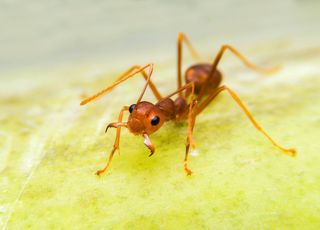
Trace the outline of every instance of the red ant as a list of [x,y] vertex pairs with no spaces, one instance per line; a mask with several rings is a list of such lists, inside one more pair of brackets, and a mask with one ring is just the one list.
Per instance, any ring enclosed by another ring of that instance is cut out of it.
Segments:
[[[212,64],[208,63],[201,63],[193,65],[186,70],[185,75],[185,80],[186,84],[182,86],[182,75],[181,71],[182,59],[182,44],[184,41],[193,56],[198,57],[196,52],[187,38],[183,33],[179,33],[177,41],[177,48],[178,54],[177,65],[178,69],[177,80],[177,90],[163,98],[151,80],[154,64],[148,64],[142,67],[138,66],[133,66],[117,79],[113,84],[94,95],[82,101],[80,105],[84,105],[103,94],[111,90],[116,86],[139,73],[141,73],[146,81],[143,89],[136,103],[129,106],[124,106],[119,114],[117,122],[111,123],[106,127],[106,132],[111,127],[117,129],[115,142],[107,163],[103,169],[97,171],[97,175],[104,173],[108,168],[112,160],[115,150],[119,150],[120,132],[122,127],[128,128],[130,132],[136,135],[140,135],[144,137],[144,144],[148,147],[151,152],[149,156],[153,155],[155,148],[149,136],[158,130],[167,121],[175,121],[188,120],[188,131],[184,163],[184,169],[188,176],[192,173],[188,166],[188,158],[190,146],[195,148],[192,136],[196,118],[220,92],[226,91],[235,101],[241,108],[252,123],[264,136],[270,140],[273,145],[286,154],[294,157],[296,153],[295,149],[282,147],[275,142],[257,122],[235,92],[225,85],[221,85],[222,79],[222,74],[217,67],[225,51],[229,50],[243,62],[248,67],[262,73],[267,74],[275,72],[279,68],[264,69],[256,66],[249,62],[243,55],[230,45],[223,45],[217,55]],[[148,86],[149,86],[158,101],[155,105],[146,101],[142,101],[143,96]],[[124,111],[129,111],[130,114],[127,122],[122,122]],[[170,98],[175,95],[179,95],[174,101]],[[145,71],[148,67],[148,73]]]

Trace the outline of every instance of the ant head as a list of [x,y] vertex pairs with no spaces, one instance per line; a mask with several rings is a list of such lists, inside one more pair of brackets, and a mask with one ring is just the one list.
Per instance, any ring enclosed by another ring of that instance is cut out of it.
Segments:
[[165,118],[162,112],[158,107],[151,103],[144,101],[143,101],[136,104],[132,104],[129,108],[130,115],[129,116],[127,124],[128,129],[133,133],[138,135],[139,134],[151,134],[158,130],[163,124],[165,120]]

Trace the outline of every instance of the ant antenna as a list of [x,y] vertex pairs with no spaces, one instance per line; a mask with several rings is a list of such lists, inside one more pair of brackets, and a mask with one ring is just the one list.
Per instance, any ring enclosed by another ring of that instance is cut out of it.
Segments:
[[151,76],[153,71],[153,66],[155,66],[151,63],[152,64],[148,64],[140,68],[127,76],[120,79],[115,82],[111,85],[104,89],[92,96],[87,98],[80,103],[81,106],[86,104],[97,98],[103,94],[108,92],[121,83],[132,77],[138,73],[142,72],[143,71],[148,67],[149,67],[149,72],[148,76],[147,81],[139,98],[138,97],[138,102],[140,102],[143,96],[150,81]]

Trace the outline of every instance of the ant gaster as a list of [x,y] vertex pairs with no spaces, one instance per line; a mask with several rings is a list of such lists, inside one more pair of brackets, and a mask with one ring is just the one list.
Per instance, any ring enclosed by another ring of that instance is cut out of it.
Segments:
[[[193,57],[199,57],[187,38],[183,33],[179,33],[177,41],[177,50],[178,54],[177,65],[177,90],[170,94],[164,97],[160,94],[156,87],[151,80],[154,64],[149,64],[142,66],[133,66],[117,79],[113,84],[94,95],[82,101],[80,105],[84,105],[103,94],[111,90],[116,86],[139,73],[141,73],[146,82],[142,91],[137,101],[130,106],[124,106],[119,114],[117,122],[111,123],[107,126],[106,131],[110,128],[117,128],[115,142],[107,163],[103,169],[97,171],[97,175],[104,173],[108,168],[115,152],[119,147],[121,127],[127,127],[134,135],[139,135],[144,137],[144,143],[150,150],[150,156],[154,153],[155,147],[150,138],[150,135],[160,129],[164,122],[169,121],[175,121],[188,120],[188,125],[186,147],[184,161],[184,171],[190,176],[192,172],[188,165],[188,159],[190,147],[195,148],[192,136],[196,118],[209,104],[219,94],[225,91],[233,98],[256,128],[259,131],[276,147],[284,153],[290,156],[295,156],[296,152],[293,148],[285,148],[276,143],[272,137],[260,126],[234,91],[229,88],[225,85],[221,85],[222,79],[222,75],[217,67],[225,51],[229,50],[244,63],[247,67],[264,74],[270,74],[277,71],[278,67],[268,69],[264,69],[256,66],[251,63],[238,51],[230,45],[223,45],[217,55],[212,64],[208,63],[201,63],[193,65],[186,70],[185,75],[185,85],[182,85],[182,43],[185,43]],[[149,86],[158,102],[154,104],[146,101],[142,101],[143,96],[148,86]],[[127,122],[122,122],[124,111],[129,111],[130,114]],[[177,94],[176,100],[171,98]],[[148,73],[145,72],[148,68]]]

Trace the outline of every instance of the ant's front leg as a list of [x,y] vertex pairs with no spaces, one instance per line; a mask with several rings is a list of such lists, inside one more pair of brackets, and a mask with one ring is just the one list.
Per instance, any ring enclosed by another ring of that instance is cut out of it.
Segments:
[[100,176],[102,174],[106,171],[111,163],[112,159],[116,149],[118,148],[118,146],[114,146],[109,156],[108,161],[104,168],[97,171],[96,174],[96,175]]
[[184,169],[187,174],[187,175],[191,175],[192,173],[188,166],[188,158],[190,146],[190,144],[192,148],[195,148],[195,144],[194,144],[192,136],[193,132],[193,126],[194,128],[196,114],[193,110],[197,103],[197,100],[195,100],[195,86],[194,82],[191,82],[187,84],[181,87],[181,88],[165,97],[163,99],[168,98],[179,93],[183,91],[191,88],[191,92],[190,99],[189,107],[187,113],[188,111],[188,130],[187,139],[185,156],[184,161]]
[[99,176],[105,172],[108,168],[111,163],[113,157],[116,150],[118,150],[120,155],[119,145],[120,141],[121,127],[126,127],[126,123],[122,123],[123,115],[124,111],[126,111],[129,109],[126,105],[119,113],[118,122],[114,123],[111,123],[107,126],[106,131],[107,133],[108,128],[113,127],[113,128],[117,128],[116,137],[113,147],[113,148],[109,156],[108,161],[104,168],[100,170],[99,170],[95,173]]

